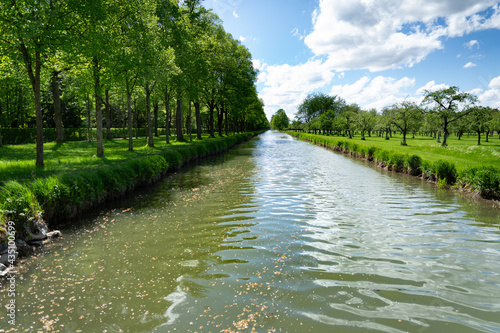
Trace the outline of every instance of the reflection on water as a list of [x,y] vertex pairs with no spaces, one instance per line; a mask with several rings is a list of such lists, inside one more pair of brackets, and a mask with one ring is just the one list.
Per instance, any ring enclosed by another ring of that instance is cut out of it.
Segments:
[[[500,332],[500,252],[499,211],[488,202],[462,198],[452,191],[439,189],[413,178],[381,172],[359,162],[275,132],[268,132],[226,155],[173,176],[154,189],[149,189],[66,232],[64,238],[50,246],[49,251],[27,265],[25,273],[17,279],[18,331],[104,332],[333,332]],[[5,294],[0,299],[4,305]]]

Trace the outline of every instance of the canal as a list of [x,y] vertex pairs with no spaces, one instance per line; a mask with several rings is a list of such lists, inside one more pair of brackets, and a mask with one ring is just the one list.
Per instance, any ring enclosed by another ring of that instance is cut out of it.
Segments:
[[[63,230],[63,238],[46,247],[44,253],[26,263],[22,273],[16,277],[16,327],[6,324],[5,310],[0,315],[0,331],[37,332],[420,332],[500,332],[500,212],[491,202],[464,198],[452,190],[440,189],[415,178],[381,171],[370,165],[294,139],[285,134],[269,131],[229,152],[169,177],[160,184],[136,193],[130,197],[78,222],[69,230]],[[8,302],[7,294],[1,293],[0,304]]]

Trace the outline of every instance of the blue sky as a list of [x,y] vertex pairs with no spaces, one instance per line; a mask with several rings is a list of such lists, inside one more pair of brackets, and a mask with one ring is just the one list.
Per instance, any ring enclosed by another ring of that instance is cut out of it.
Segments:
[[308,94],[317,91],[342,97],[349,103],[357,103],[365,109],[375,108],[380,111],[384,107],[407,99],[421,102],[424,89],[433,90],[449,86],[457,86],[463,91],[474,93],[479,99],[479,104],[500,108],[500,2],[483,0],[204,0],[204,6],[212,9],[222,19],[225,30],[241,41],[251,52],[255,66],[259,71],[258,91],[265,104],[265,110],[268,118],[282,107],[292,119],[298,106]]

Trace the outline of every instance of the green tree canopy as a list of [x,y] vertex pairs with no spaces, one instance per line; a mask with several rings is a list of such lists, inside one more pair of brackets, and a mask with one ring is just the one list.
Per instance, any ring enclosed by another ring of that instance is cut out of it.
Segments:
[[434,91],[426,90],[423,103],[428,104],[434,107],[431,112],[436,113],[439,117],[441,126],[443,130],[443,138],[442,145],[443,147],[447,146],[447,139],[449,135],[449,124],[472,112],[472,108],[470,106],[474,104],[477,100],[476,96],[472,94],[464,92],[460,92],[459,88],[455,86],[450,87]]
[[289,127],[289,119],[286,113],[283,109],[279,109],[272,117],[271,122],[271,129],[276,130],[281,130],[285,129]]

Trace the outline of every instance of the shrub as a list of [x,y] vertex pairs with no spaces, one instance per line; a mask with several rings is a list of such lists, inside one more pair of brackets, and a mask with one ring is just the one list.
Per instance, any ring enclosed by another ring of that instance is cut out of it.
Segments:
[[417,175],[421,173],[422,158],[420,156],[416,155],[412,155],[408,156],[405,162],[405,166],[408,170],[408,172],[412,175]]
[[433,165],[434,173],[436,174],[438,181],[443,181],[446,183],[444,184],[452,185],[456,183],[457,172],[454,164],[450,162],[441,160],[437,160]]
[[391,152],[387,150],[379,150],[375,155],[376,160],[384,163],[389,164]]
[[393,152],[393,153],[389,155],[389,159],[388,163],[397,171],[402,171],[403,168],[405,163],[405,155],[400,153]]
[[42,222],[42,210],[32,191],[28,188],[15,181],[10,181],[5,184],[0,192],[0,224],[4,224],[8,221],[13,221],[15,224],[15,229],[18,237],[25,238],[28,234],[28,229],[33,230],[34,222]]
[[496,198],[500,197],[500,170],[494,167],[490,166],[486,166],[484,167],[477,167],[469,169],[463,170],[460,176],[462,182],[469,184],[474,188],[478,190],[483,197],[488,198]]

